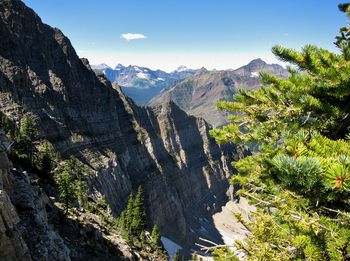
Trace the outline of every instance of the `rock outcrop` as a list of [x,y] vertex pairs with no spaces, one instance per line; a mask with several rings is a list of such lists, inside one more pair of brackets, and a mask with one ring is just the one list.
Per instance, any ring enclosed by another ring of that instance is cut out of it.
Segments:
[[0,141],[0,257],[4,257],[4,260],[8,261],[13,260],[31,260],[31,258],[27,246],[17,228],[17,226],[20,220],[16,211],[13,205],[5,188],[6,187],[10,188],[9,172],[10,168],[5,146]]
[[[79,59],[70,42],[61,31],[44,24],[36,14],[19,0],[2,0],[0,6],[0,111],[17,125],[24,113],[30,112],[34,117],[41,136],[50,141],[58,152],[64,157],[75,156],[86,166],[86,180],[91,198],[105,196],[114,213],[118,214],[125,206],[128,195],[140,185],[144,188],[148,214],[151,218],[149,223],[155,223],[160,227],[161,233],[176,242],[189,247],[194,237],[189,228],[189,224],[195,224],[198,217],[212,213],[225,203],[228,186],[227,178],[232,172],[230,161],[237,156],[235,146],[231,144],[220,148],[208,134],[210,126],[202,119],[189,116],[171,102],[151,109],[138,107],[122,93],[117,86],[112,87],[109,81],[101,74],[97,76],[91,69],[86,59]],[[23,244],[23,255],[26,252]]]
[[65,245],[62,239],[49,223],[47,209],[52,208],[48,197],[36,186],[32,185],[34,181],[28,175],[26,172],[22,172],[11,168],[11,164],[7,156],[6,149],[8,146],[8,142],[2,132],[0,132],[0,254],[1,260],[47,260],[51,259],[56,260],[70,260],[69,254],[69,250]]

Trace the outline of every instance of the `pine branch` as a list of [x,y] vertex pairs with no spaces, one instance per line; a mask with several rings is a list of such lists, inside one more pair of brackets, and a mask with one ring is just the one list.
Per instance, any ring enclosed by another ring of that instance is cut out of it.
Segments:
[[341,215],[347,217],[347,219],[350,219],[350,215],[345,213],[338,210],[331,209],[326,207],[323,207],[321,208],[330,212],[337,213],[335,214]]
[[235,247],[233,246],[232,246],[224,244],[217,244],[214,242],[210,241],[210,240],[199,237],[199,240],[212,244],[212,246],[206,246],[196,243],[194,244],[200,247],[202,248],[199,250],[205,251],[205,253],[208,253],[208,251],[218,248],[224,248]]

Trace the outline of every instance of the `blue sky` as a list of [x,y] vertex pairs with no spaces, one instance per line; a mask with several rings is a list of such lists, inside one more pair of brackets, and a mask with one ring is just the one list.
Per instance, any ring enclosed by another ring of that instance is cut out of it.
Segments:
[[[60,28],[70,39],[78,54],[89,59],[91,64],[105,63],[114,67],[118,62],[125,65],[133,64],[163,69],[169,71],[183,64],[189,67],[198,68],[203,66],[209,69],[220,69],[235,68],[246,63],[251,59],[259,57],[269,62],[277,61],[270,52],[271,47],[276,44],[299,49],[304,45],[310,43],[335,51],[332,43],[338,32],[339,27],[346,25],[345,15],[339,12],[337,7],[338,1],[328,0],[188,0],[53,0],[46,1],[40,0],[23,0],[26,4],[37,12],[44,22],[54,27]],[[145,39],[124,40],[122,34],[142,34]]]

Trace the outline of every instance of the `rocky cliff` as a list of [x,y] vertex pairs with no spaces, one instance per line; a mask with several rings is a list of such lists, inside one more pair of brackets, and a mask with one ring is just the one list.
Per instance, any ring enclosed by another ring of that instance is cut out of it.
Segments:
[[0,111],[16,124],[27,111],[33,115],[41,136],[49,140],[63,157],[73,155],[86,165],[86,180],[91,198],[96,198],[104,195],[116,215],[124,208],[128,195],[140,185],[144,188],[148,214],[152,223],[158,224],[162,234],[178,243],[190,247],[195,237],[189,226],[198,224],[197,219],[216,211],[225,202],[228,185],[227,178],[232,172],[230,161],[237,155],[235,146],[219,147],[208,134],[209,125],[202,119],[189,116],[171,102],[150,109],[138,107],[122,93],[118,86],[112,87],[109,81],[101,74],[96,76],[85,59],[79,59],[70,42],[61,31],[44,24],[36,14],[19,0],[2,0],[0,6]]
[[7,157],[6,148],[9,147],[9,143],[2,132],[0,132],[0,256],[1,260],[48,260],[52,258],[55,260],[70,260],[69,256],[70,252],[57,232],[49,225],[47,209],[51,208],[49,199],[45,194],[41,192],[38,186],[33,186],[31,177],[27,173],[13,169],[10,162]]
[[138,249],[132,249],[120,236],[117,230],[106,227],[99,216],[88,212],[83,212],[73,209],[64,215],[62,205],[58,202],[56,197],[47,197],[47,191],[54,190],[49,184],[41,184],[40,178],[34,173],[28,172],[22,169],[14,168],[7,155],[7,149],[10,143],[0,128],[0,260],[9,261],[60,260],[64,261],[73,260],[166,260],[163,254],[151,253],[144,254]]

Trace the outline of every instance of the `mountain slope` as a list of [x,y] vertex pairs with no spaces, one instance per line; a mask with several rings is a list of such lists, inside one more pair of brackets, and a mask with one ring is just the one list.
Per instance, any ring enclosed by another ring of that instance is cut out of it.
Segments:
[[103,72],[112,83],[117,83],[121,86],[124,93],[133,99],[138,104],[144,104],[158,94],[165,88],[173,84],[178,81],[195,74],[195,70],[188,69],[184,66],[181,66],[176,70],[170,73],[160,70],[154,70],[144,67],[130,65],[126,67],[120,64],[119,64],[113,69],[104,64],[92,65],[92,69],[96,72]]
[[216,103],[220,100],[232,100],[233,95],[239,88],[252,89],[256,89],[260,86],[259,72],[263,71],[275,74],[284,77],[287,75],[287,70],[276,64],[269,65],[260,59],[257,59],[252,61],[247,65],[235,70],[209,71],[203,68],[194,75],[176,84],[170,88],[164,91],[150,101],[147,105],[155,106],[171,100],[175,102],[178,106],[190,114],[198,117],[202,117],[214,126],[219,126],[225,123],[228,116],[216,109]]
[[[21,170],[18,165],[14,168],[7,155],[6,149],[11,143],[0,129],[0,241],[0,260],[18,260],[22,261],[49,260],[137,260],[137,255],[121,237],[117,231],[106,227],[99,216],[91,213],[72,210],[64,216],[62,207],[52,195],[48,196],[47,191],[50,185],[46,183],[46,190],[38,184],[39,177],[33,173]],[[165,255],[156,257],[161,260],[166,260]],[[151,260],[146,256],[144,260]]]
[[[231,160],[240,156],[233,143],[220,148],[209,135],[209,125],[202,119],[189,116],[171,102],[152,108],[140,108],[124,95],[118,86],[113,87],[103,74],[96,75],[90,67],[86,59],[79,59],[69,40],[57,29],[44,24],[34,12],[18,0],[2,0],[0,4],[0,91],[0,111],[17,125],[25,113],[30,113],[35,119],[36,126],[40,129],[40,136],[50,141],[54,147],[64,158],[75,156],[86,166],[86,175],[84,180],[87,185],[90,199],[95,200],[104,196],[116,216],[125,206],[128,195],[140,185],[144,188],[147,213],[150,218],[150,225],[157,224],[162,234],[188,249],[192,247],[197,236],[196,231],[201,229],[199,218],[208,217],[227,201],[226,192],[229,186],[226,178],[232,173]],[[37,250],[35,245],[28,249],[32,255]]]

